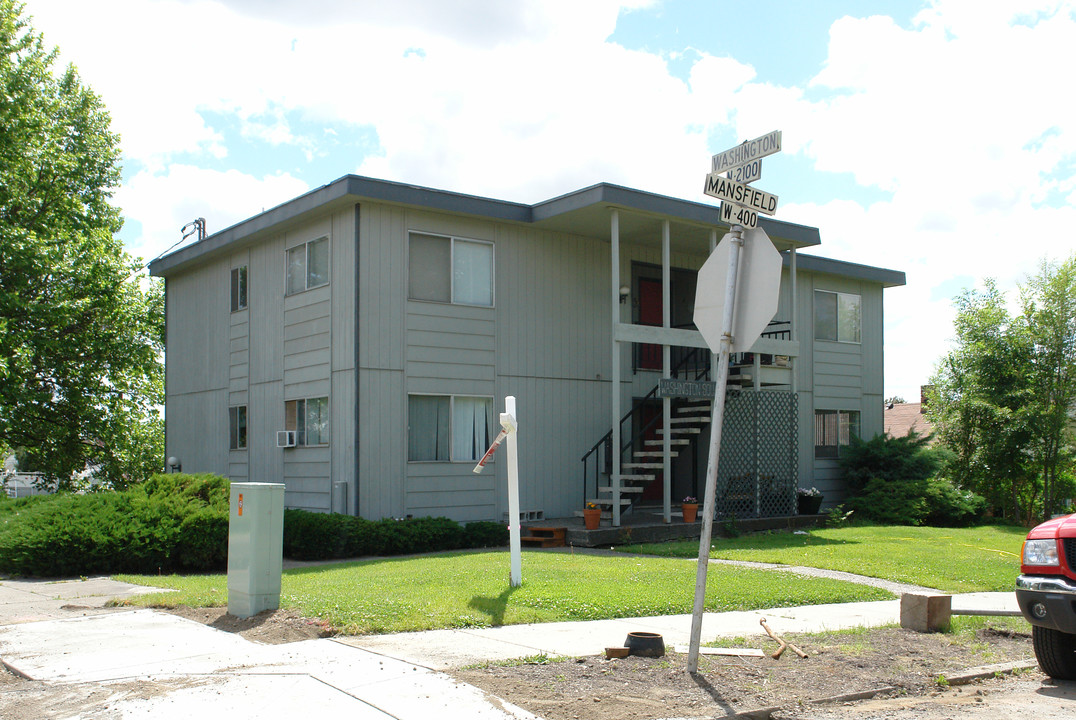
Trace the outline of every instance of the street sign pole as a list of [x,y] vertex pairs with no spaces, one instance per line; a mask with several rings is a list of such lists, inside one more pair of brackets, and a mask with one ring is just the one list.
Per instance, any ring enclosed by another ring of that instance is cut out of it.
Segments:
[[723,308],[722,329],[718,359],[715,394],[712,409],[711,431],[705,488],[701,531],[687,670],[693,674],[698,672],[699,653],[712,530],[716,499],[717,469],[721,438],[730,354],[734,339],[732,333],[734,318],[740,251],[744,243],[742,226],[734,226],[727,238],[731,244],[727,271],[726,294]]

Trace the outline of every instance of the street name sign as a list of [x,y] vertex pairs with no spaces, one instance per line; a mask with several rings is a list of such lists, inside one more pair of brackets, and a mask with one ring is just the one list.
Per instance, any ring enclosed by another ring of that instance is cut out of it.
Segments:
[[710,400],[714,398],[716,390],[716,383],[712,381],[694,381],[675,378],[659,378],[657,393],[658,397],[703,399]]
[[744,142],[732,148],[712,156],[712,172],[724,172],[781,151],[782,131],[774,131],[757,138]]
[[744,165],[729,170],[725,175],[731,180],[743,183],[750,183],[761,178],[761,159],[748,162]]
[[758,217],[757,213],[747,208],[729,202],[723,201],[720,206],[721,210],[721,221],[731,226],[736,225],[740,225],[747,229],[751,229],[757,227]]
[[754,211],[768,215],[775,215],[778,202],[777,196],[758,189],[746,184],[733,181],[716,172],[712,172],[706,176],[704,193],[718,199],[746,207]]

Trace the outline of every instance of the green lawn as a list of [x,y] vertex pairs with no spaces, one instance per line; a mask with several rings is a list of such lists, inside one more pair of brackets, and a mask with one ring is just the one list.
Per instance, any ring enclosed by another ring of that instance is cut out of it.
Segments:
[[[523,586],[511,589],[508,581],[509,557],[507,551],[490,552],[464,552],[398,559],[382,559],[288,570],[283,575],[281,605],[321,619],[346,632],[355,634],[688,613],[692,612],[696,565],[692,560],[633,556],[614,557],[561,553],[526,552],[523,556]],[[791,578],[787,574],[737,568],[712,567],[708,573],[707,610],[720,611],[893,598],[890,594],[874,588],[823,579]],[[218,606],[227,604],[227,576],[123,576],[116,577],[127,582],[177,589],[176,593],[141,596],[130,601],[142,605]]]
[[[1007,526],[985,526],[962,529],[866,525],[828,529],[813,529],[805,534],[782,532],[747,535],[732,539],[720,538],[712,542],[711,558],[798,565],[844,571],[935,588],[948,592],[1011,591],[1020,568],[1019,552],[1027,529]],[[698,556],[698,540],[668,543],[635,545],[622,548],[628,552],[688,558]]]

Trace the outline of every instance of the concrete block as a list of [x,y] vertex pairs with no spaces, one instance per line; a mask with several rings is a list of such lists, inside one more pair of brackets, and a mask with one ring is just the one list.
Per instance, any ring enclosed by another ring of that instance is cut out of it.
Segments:
[[901,627],[919,632],[937,632],[946,628],[949,624],[952,612],[951,605],[951,595],[903,593],[901,597],[900,610],[900,621]]

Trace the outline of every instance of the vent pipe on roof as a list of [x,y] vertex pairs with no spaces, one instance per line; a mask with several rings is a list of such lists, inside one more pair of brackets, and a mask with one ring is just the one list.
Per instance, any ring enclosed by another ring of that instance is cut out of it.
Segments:
[[201,241],[205,239],[206,235],[205,222],[205,218],[198,218],[181,227],[182,236],[182,240],[185,240],[192,235],[197,234],[196,240]]

